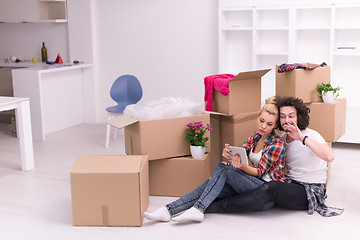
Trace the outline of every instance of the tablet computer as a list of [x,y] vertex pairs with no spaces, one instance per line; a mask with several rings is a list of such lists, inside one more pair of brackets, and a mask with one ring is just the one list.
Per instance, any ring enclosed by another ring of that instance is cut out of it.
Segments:
[[248,159],[247,154],[245,148],[232,146],[227,147],[231,150],[231,154],[230,152],[231,157],[230,161],[232,161],[233,157],[237,154],[239,154],[241,158],[241,164],[248,165]]

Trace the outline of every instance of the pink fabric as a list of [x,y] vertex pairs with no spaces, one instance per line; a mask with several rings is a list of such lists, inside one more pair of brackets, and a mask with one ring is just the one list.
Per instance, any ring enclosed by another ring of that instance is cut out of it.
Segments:
[[234,75],[230,74],[217,74],[219,75],[214,75],[208,76],[204,78],[205,92],[204,100],[207,101],[206,108],[204,108],[208,111],[212,111],[213,105],[212,107],[213,99],[213,91],[214,89],[219,92],[223,95],[225,96],[229,94],[229,81],[234,78]]

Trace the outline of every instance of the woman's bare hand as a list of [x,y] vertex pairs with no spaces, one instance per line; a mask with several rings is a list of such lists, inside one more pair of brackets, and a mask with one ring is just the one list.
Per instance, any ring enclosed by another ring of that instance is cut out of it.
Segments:
[[242,168],[243,164],[241,164],[241,158],[239,154],[236,154],[233,158],[233,159],[231,163],[234,167],[238,168]]
[[222,156],[228,160],[232,159],[231,158],[231,150],[227,147],[231,146],[229,144],[225,144],[225,146],[222,153]]

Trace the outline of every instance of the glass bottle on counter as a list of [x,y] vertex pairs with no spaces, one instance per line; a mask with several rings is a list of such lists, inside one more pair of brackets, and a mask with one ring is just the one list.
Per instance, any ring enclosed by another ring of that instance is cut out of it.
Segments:
[[42,58],[42,62],[47,62],[47,50],[45,46],[45,44],[46,43],[42,42],[41,54]]

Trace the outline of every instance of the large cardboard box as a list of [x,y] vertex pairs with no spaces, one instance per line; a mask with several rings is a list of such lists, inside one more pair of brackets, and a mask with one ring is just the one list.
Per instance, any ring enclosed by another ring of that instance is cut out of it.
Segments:
[[[201,114],[201,115],[164,119],[140,121],[129,117],[125,115],[120,116],[109,121],[108,123],[113,126],[119,128],[125,127],[125,152],[130,155],[148,155],[150,160],[169,158],[173,157],[190,155],[190,145],[184,138],[185,130],[188,123],[202,121],[205,125],[211,122],[209,114]],[[206,151],[210,151],[210,145],[208,140]],[[204,135],[210,137],[209,131]]]
[[73,225],[78,226],[141,226],[144,218],[143,213],[147,210],[149,203],[149,173],[147,156],[137,156],[79,156],[76,161],[70,173],[71,181],[72,212],[73,214]]
[[162,159],[149,162],[150,182],[150,195],[165,196],[182,196],[200,185],[207,179],[210,177],[210,159],[208,154],[205,154],[202,159],[195,159],[190,156],[185,157]]
[[214,91],[213,98],[213,111],[223,113],[227,115],[232,115],[251,112],[260,110],[261,104],[261,77],[272,69],[265,69],[256,71],[242,72],[233,78],[229,83],[229,87],[230,93],[226,96],[222,95],[219,91]]
[[239,114],[232,116],[221,116],[221,125],[222,143],[222,147],[224,147],[224,144],[227,143],[233,146],[242,146],[246,141],[257,129],[256,123],[258,115],[259,115],[259,111],[255,111],[257,112],[252,112],[243,114]]
[[346,124],[346,98],[336,99],[335,103],[332,104],[320,102],[314,102],[306,105],[310,110],[310,121],[309,128],[313,129],[319,132],[327,142],[336,142],[339,138],[345,134]]
[[210,133],[210,144],[211,148],[210,157],[210,172],[212,173],[215,169],[218,164],[222,159],[222,153],[224,145],[223,145],[222,141],[221,120],[221,116],[217,114],[211,114],[210,117],[210,121],[212,128],[211,132]]
[[[306,103],[312,102],[321,101],[321,97],[318,96],[316,90],[317,84],[322,83],[330,83],[330,66],[319,67],[313,70],[295,69],[291,71],[280,73],[277,71],[279,66],[278,64],[276,67],[276,95],[280,97],[292,96],[293,97],[300,98]],[[305,66],[312,67],[319,66],[318,64],[304,63]]]

